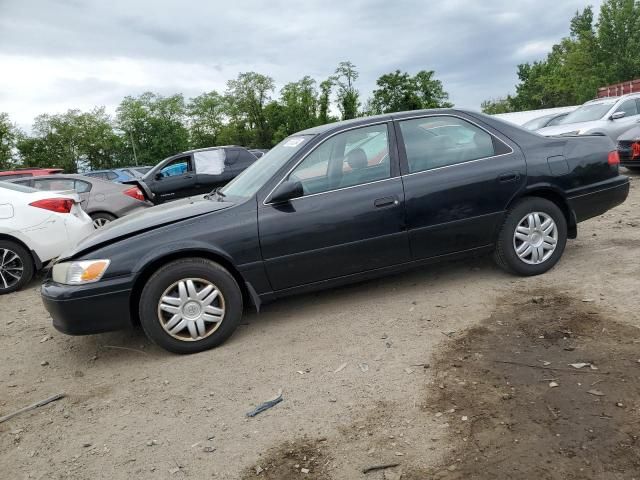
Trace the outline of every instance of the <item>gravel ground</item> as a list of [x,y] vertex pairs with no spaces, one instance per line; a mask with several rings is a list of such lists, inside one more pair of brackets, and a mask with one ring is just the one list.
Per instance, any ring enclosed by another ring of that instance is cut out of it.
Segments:
[[[577,334],[576,345],[589,348],[600,369],[607,370],[607,353],[613,355],[609,368],[624,369],[622,383],[640,378],[640,319],[636,294],[640,289],[640,192],[633,187],[626,203],[602,216],[579,225],[579,238],[569,242],[562,261],[547,275],[524,279],[504,274],[487,258],[443,264],[335,290],[290,298],[268,305],[259,315],[250,313],[233,337],[221,348],[191,356],[178,356],[166,353],[148,342],[140,330],[84,337],[68,337],[54,330],[39,298],[37,281],[22,292],[0,297],[0,416],[62,391],[67,397],[0,424],[0,469],[4,478],[81,479],[213,478],[330,479],[498,478],[517,464],[522,479],[545,474],[548,441],[534,444],[541,456],[537,462],[521,463],[523,451],[491,436],[496,427],[485,420],[471,433],[449,406],[469,419],[508,417],[517,424],[523,401],[498,403],[487,400],[489,386],[502,394],[518,382],[543,382],[544,389],[522,387],[533,405],[544,397],[550,415],[563,421],[543,428],[534,416],[522,422],[514,440],[532,435],[552,438],[566,433],[573,443],[586,441],[577,433],[586,429],[583,417],[566,413],[567,402],[554,402],[548,395],[582,395],[576,388],[562,391],[573,376],[536,369],[535,376],[520,365],[491,370],[478,363],[466,366],[483,347],[495,359],[513,360],[523,351],[530,352],[523,364],[545,360],[562,368],[569,358],[556,343],[540,347],[534,339],[559,330],[572,339],[562,318],[568,312]],[[602,456],[619,459],[582,470],[572,463],[575,451],[559,444],[565,478],[631,478],[640,471],[637,439],[631,431],[623,462],[616,453],[621,444],[591,440]],[[613,421],[637,427],[640,408],[631,388],[619,390],[628,417],[614,416]],[[282,388],[284,401],[253,419],[244,415],[257,405],[275,396]],[[609,330],[620,340],[637,340],[638,358],[631,358],[630,348],[613,348]],[[584,333],[577,325],[590,314],[597,314],[599,330]],[[362,474],[363,467],[396,462],[398,467]],[[536,329],[538,319],[546,327],[526,342],[526,326]],[[613,401],[614,394],[602,399],[586,394],[575,401]],[[561,374],[560,387],[550,389],[547,379]],[[612,383],[595,386],[607,394],[617,387]],[[602,419],[613,415],[609,404],[602,407]],[[531,353],[533,348],[550,348],[539,355]],[[545,311],[560,323],[549,325]],[[442,394],[449,387],[455,398]]]

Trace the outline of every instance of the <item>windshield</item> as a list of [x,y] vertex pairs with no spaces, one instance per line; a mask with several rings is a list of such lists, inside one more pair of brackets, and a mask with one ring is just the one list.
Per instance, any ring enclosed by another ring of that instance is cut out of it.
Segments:
[[548,115],[542,117],[536,118],[527,122],[522,125],[522,128],[533,131],[542,128],[546,126],[549,119],[553,117],[553,115]]
[[293,155],[306,145],[313,135],[294,135],[284,140],[259,159],[223,188],[221,190],[222,194],[226,197],[246,199],[255,195],[260,188],[284,165],[289,161]]
[[567,124],[585,122],[599,120],[611,109],[615,102],[605,102],[601,103],[594,103],[583,105],[565,117],[559,124]]
[[38,190],[25,186],[13,183],[4,182],[0,181],[0,188],[8,189],[9,190],[16,191],[24,193],[28,193],[37,192]]

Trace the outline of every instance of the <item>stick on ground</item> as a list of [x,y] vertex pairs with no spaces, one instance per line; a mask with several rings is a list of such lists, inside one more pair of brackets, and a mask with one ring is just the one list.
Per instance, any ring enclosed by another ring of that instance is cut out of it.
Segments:
[[367,467],[362,470],[363,473],[366,474],[370,472],[380,470],[396,467],[400,465],[399,463],[392,463],[388,464],[376,465],[368,467]]
[[0,424],[22,413],[30,411],[48,404],[49,403],[53,402],[65,397],[65,393],[60,393],[23,408],[12,413],[4,416],[0,418]]

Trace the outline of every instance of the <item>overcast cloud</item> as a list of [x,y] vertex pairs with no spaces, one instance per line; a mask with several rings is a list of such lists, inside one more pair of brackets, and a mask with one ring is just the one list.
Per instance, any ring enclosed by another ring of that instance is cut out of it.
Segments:
[[366,100],[380,75],[398,69],[414,73],[422,69],[435,70],[456,106],[478,109],[482,100],[514,92],[517,64],[544,57],[550,46],[568,34],[569,21],[574,12],[592,3],[597,9],[600,1],[561,0],[328,0],[282,1],[236,0],[232,1],[86,0],[0,0],[0,111],[7,111],[15,122],[28,127],[36,114],[105,105],[111,113],[124,95],[136,95],[148,90],[166,94],[180,92],[189,97],[214,89],[223,91],[227,81],[243,71],[255,71],[273,76],[278,87],[309,74],[319,81],[332,74],[338,61],[351,60],[361,72],[357,85]]

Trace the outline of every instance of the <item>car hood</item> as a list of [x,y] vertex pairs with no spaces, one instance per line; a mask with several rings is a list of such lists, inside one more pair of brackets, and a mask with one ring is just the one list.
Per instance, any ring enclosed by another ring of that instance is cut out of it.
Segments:
[[545,127],[535,131],[539,134],[545,136],[556,136],[578,131],[581,133],[584,133],[599,125],[599,121],[590,121],[588,122],[584,122],[565,124],[558,125],[549,127]]
[[201,195],[163,204],[135,212],[112,222],[88,236],[72,249],[66,252],[59,258],[60,260],[73,257],[85,251],[94,249],[109,243],[151,230],[207,214],[216,211],[226,209],[234,205],[233,203],[209,199],[206,195]]

